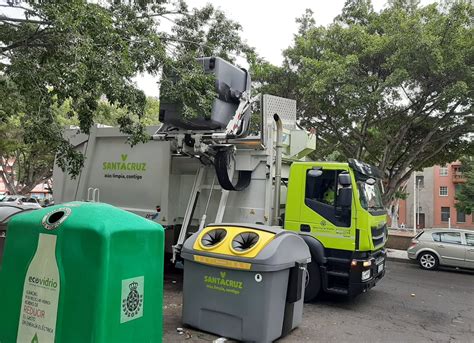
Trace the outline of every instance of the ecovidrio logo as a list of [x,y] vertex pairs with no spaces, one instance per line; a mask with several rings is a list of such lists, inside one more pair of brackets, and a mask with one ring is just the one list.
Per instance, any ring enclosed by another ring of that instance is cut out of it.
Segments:
[[107,161],[103,162],[103,170],[106,171],[126,171],[145,172],[147,166],[146,162],[127,162],[128,156],[127,154],[121,154],[121,161]]
[[44,278],[33,276],[29,276],[28,279],[29,283],[37,285],[48,288],[56,289],[58,287],[58,283],[53,279],[48,277],[42,277]]

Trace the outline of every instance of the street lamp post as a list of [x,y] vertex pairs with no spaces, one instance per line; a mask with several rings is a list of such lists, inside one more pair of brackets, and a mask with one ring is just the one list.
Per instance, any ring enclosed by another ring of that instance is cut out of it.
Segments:
[[413,224],[414,222],[413,229],[413,233],[416,234],[417,218],[417,203],[416,184],[416,171],[413,176],[413,191],[414,195],[413,202]]
[[420,224],[420,191],[421,179],[419,179],[417,183],[417,192],[418,190],[417,199],[417,223],[416,228],[417,226],[417,229]]

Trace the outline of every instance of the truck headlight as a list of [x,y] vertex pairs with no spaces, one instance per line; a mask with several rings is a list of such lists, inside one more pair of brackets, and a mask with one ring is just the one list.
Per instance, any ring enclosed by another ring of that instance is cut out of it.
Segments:
[[371,270],[369,269],[370,270],[363,271],[362,274],[361,278],[363,282],[364,281],[370,279],[371,275]]

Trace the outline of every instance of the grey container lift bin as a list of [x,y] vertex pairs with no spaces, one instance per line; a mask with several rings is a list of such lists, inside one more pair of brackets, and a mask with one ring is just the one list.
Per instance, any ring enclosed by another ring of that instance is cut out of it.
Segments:
[[[243,341],[254,342],[270,342],[285,335],[300,324],[302,320],[306,267],[311,258],[309,250],[303,239],[293,232],[267,226],[240,224],[220,224],[209,226],[191,236],[184,244],[181,255],[184,259],[183,316],[183,323],[207,332]],[[250,231],[273,236],[254,257],[244,257],[245,253],[232,254],[227,247],[235,245],[235,240]],[[199,240],[206,240],[204,233],[213,231],[222,230],[228,231],[211,241],[217,248],[199,249]]]
[[[182,115],[182,108],[181,104],[168,102],[167,99],[160,99],[160,122],[179,128],[187,130],[198,130],[211,131],[224,129],[228,123],[233,117],[239,105],[238,95],[244,92],[250,92],[251,82],[249,73],[244,69],[239,68],[218,57],[204,57],[197,59],[198,63],[202,65],[205,73],[214,74],[216,78],[215,90],[218,97],[214,100],[211,113],[203,113],[202,116],[195,118],[184,118]],[[250,116],[250,107],[245,113],[246,121]]]

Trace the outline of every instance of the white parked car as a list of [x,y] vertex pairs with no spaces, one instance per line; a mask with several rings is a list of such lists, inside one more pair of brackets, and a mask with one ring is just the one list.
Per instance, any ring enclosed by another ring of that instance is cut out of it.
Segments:
[[41,208],[41,206],[36,198],[28,197],[20,195],[6,195],[0,202],[0,206],[10,206],[12,205],[20,208],[27,209],[36,209]]

